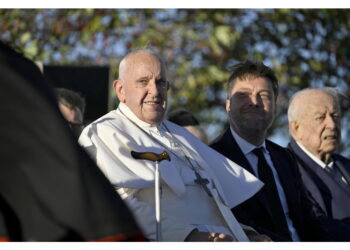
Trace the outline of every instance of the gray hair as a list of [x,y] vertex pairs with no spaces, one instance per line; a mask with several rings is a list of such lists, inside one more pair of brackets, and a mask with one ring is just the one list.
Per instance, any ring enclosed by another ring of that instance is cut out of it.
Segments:
[[297,101],[294,100],[296,100],[302,96],[307,94],[312,91],[317,90],[321,91],[331,96],[334,100],[337,106],[337,110],[341,111],[340,106],[340,100],[339,96],[340,94],[336,88],[330,87],[325,87],[323,88],[306,88],[295,93],[291,98],[289,102],[288,111],[288,120],[289,122],[294,121],[298,119],[299,112],[300,112],[297,106]]

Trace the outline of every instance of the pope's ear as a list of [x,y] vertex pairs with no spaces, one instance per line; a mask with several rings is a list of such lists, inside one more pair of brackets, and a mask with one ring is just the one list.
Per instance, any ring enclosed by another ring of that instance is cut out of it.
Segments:
[[116,95],[117,95],[120,102],[125,103],[125,91],[124,86],[122,80],[115,80],[113,83],[113,87],[115,91]]

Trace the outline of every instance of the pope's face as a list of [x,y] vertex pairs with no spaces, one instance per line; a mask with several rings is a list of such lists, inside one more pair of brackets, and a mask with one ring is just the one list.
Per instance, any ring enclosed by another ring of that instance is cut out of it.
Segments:
[[126,104],[139,119],[150,124],[158,124],[164,119],[167,103],[168,81],[167,83],[165,68],[156,57],[148,53],[141,52],[131,56],[127,61],[123,79],[117,81],[115,88],[120,101]]
[[303,111],[298,118],[297,127],[295,134],[295,139],[305,147],[309,151],[320,159],[322,160],[327,159],[327,155],[329,155],[336,150],[340,140],[340,112],[332,96],[320,91],[315,91],[304,97],[298,104]]
[[275,96],[272,88],[272,84],[266,78],[258,77],[248,77],[244,80],[236,79],[230,94],[230,98],[226,102],[226,110],[228,113],[231,127],[239,134],[247,134],[239,132],[246,131],[251,131],[263,135],[270,126],[273,120],[275,112]]

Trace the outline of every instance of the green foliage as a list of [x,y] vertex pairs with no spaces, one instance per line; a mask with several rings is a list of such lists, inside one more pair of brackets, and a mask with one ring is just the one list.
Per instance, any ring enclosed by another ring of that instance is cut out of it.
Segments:
[[[118,61],[126,52],[132,49],[149,46],[156,48],[166,60],[169,71],[169,77],[172,83],[170,102],[173,107],[185,106],[195,112],[206,125],[213,124],[217,125],[210,133],[213,138],[223,127],[226,120],[224,109],[226,80],[229,75],[229,69],[233,64],[247,59],[260,60],[275,69],[280,82],[280,94],[278,100],[279,110],[271,131],[287,133],[285,116],[289,98],[296,90],[311,86],[335,86],[349,98],[350,66],[350,13],[348,9],[175,9],[45,9],[34,10],[25,9],[0,9],[0,39],[8,42],[25,53],[34,60],[40,60],[47,64],[102,65],[109,64],[111,58]],[[350,135],[349,117],[349,101],[343,100],[342,105],[344,113],[344,139]],[[343,149],[349,148],[349,142],[344,142]]]

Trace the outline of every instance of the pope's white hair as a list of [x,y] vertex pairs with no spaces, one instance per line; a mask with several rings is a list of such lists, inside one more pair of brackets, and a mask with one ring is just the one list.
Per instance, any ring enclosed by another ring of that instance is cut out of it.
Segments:
[[165,64],[164,62],[159,55],[154,49],[150,48],[142,48],[130,52],[123,57],[119,65],[119,71],[118,79],[122,81],[124,84],[124,80],[123,77],[125,73],[127,66],[126,68],[127,63],[130,58],[131,57],[139,53],[145,53],[153,56],[158,59],[162,66],[163,65],[165,68]]

